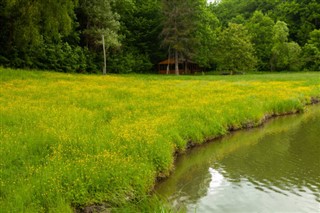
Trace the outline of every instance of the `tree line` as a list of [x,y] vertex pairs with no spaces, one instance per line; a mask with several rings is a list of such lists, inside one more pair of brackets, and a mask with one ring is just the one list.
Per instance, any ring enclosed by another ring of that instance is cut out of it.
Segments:
[[251,70],[269,71],[296,70],[320,70],[320,3],[316,0],[218,0],[213,3],[209,3],[205,0],[57,0],[53,1],[43,0],[1,0],[0,5],[0,65],[8,67],[44,69],[65,72],[101,72],[103,64],[102,34],[105,39],[105,49],[107,57],[107,70],[114,73],[147,72],[155,72],[157,63],[169,57],[176,60],[176,74],[179,74],[178,61],[182,60],[195,62],[208,70],[220,70],[233,72]]

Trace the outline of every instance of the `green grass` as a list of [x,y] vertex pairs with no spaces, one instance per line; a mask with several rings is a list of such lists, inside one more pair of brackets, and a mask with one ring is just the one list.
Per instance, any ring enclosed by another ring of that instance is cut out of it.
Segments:
[[[192,76],[120,75],[94,76],[18,70],[0,68],[1,82],[0,105],[1,120],[0,149],[1,176],[0,207],[3,212],[72,212],[77,208],[101,203],[107,208],[121,207],[135,209],[130,204],[144,203],[146,196],[151,192],[157,177],[168,176],[173,167],[175,152],[184,152],[189,142],[202,143],[206,138],[215,137],[226,134],[230,130],[259,124],[266,116],[291,112],[302,111],[305,105],[311,102],[311,97],[320,98],[320,73],[309,73],[221,76]],[[154,208],[161,212],[165,210],[158,206]]]

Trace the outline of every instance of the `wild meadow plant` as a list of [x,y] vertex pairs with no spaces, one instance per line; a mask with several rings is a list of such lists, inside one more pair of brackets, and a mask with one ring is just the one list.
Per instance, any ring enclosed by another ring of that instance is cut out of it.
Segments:
[[168,176],[174,165],[174,155],[185,151],[190,144],[200,144],[207,139],[227,134],[230,130],[259,125],[268,116],[301,111],[314,99],[320,99],[320,73],[304,73],[232,76],[196,76],[116,75],[99,76],[18,70],[0,68],[1,79],[0,108],[1,117],[0,152],[1,176],[0,207],[3,212],[72,212],[76,209],[91,205],[100,204],[107,208],[123,206],[129,203],[140,203],[152,190],[157,178]]

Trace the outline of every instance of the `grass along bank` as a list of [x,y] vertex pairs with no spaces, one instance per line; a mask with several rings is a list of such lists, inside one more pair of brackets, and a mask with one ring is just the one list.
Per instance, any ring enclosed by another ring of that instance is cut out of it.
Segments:
[[130,201],[138,202],[152,190],[157,177],[167,176],[173,167],[175,151],[182,152],[186,149],[188,142],[201,143],[208,137],[215,137],[226,134],[228,130],[240,128],[248,124],[258,125],[267,116],[303,110],[304,106],[311,102],[311,97],[320,98],[320,73],[271,74],[262,75],[222,76],[159,76],[153,75],[103,76],[74,75],[49,72],[14,70],[0,68],[1,82],[0,104],[1,118],[0,152],[1,174],[0,208],[5,212],[72,212],[76,208],[102,203],[107,207],[123,206]]

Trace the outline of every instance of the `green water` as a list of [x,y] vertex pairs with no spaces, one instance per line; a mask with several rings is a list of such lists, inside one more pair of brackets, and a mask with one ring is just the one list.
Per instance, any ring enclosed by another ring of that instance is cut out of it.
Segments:
[[320,212],[320,105],[308,107],[305,113],[277,118],[269,121],[262,127],[236,132],[221,139],[200,147],[195,148],[179,158],[176,164],[176,169],[170,178],[158,185],[156,190],[159,195],[167,198],[177,211],[184,210],[188,212],[314,212]]

